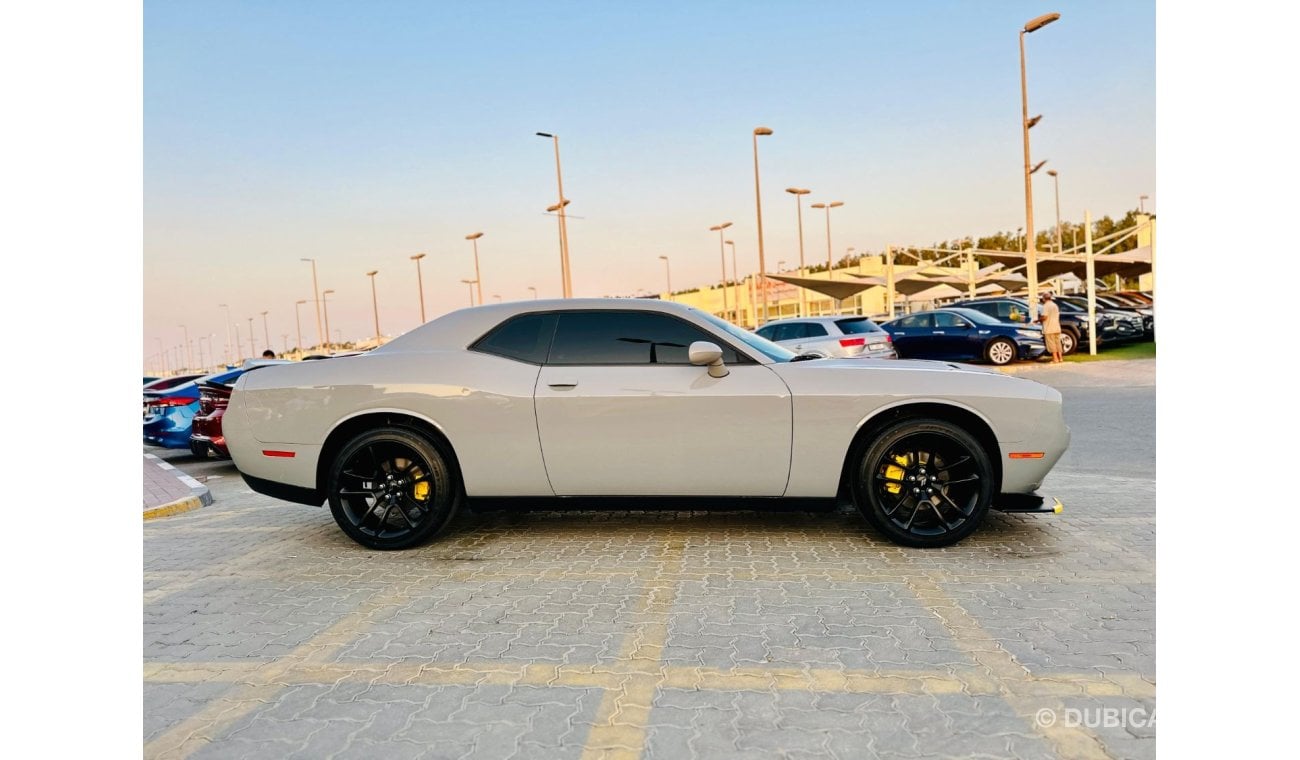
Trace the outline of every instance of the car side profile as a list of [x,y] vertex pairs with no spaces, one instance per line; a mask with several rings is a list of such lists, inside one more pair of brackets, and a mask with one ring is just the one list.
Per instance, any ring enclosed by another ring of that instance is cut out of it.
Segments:
[[[1002,322],[1030,324],[1030,312],[1027,302],[1019,298],[999,297],[959,301],[945,305],[944,309],[963,308],[979,311]],[[1061,342],[1062,354],[1067,355],[1074,353],[1079,346],[1087,342],[1089,333],[1087,313],[1081,313],[1070,304],[1058,303],[1061,331]],[[1110,320],[1103,316],[1098,318],[1098,343],[1105,343],[1108,337],[1113,338],[1114,329]]]
[[223,421],[226,445],[245,482],[257,492],[316,507],[326,502],[342,531],[367,548],[398,549],[418,545],[440,533],[462,507],[759,507],[786,502],[811,508],[851,502],[887,538],[909,546],[945,546],[975,531],[990,508],[1020,511],[1060,511],[1035,492],[1069,444],[1058,391],[1039,383],[977,368],[931,362],[838,360],[794,361],[796,354],[712,315],[672,302],[631,299],[570,299],[493,304],[443,315],[365,355],[268,367],[237,379]]
[[995,365],[1005,365],[1017,360],[1036,359],[1046,351],[1041,328],[1036,325],[1003,322],[973,309],[961,308],[947,308],[939,310],[919,312],[885,323],[882,327],[890,333],[899,355],[906,358],[987,361]]
[[869,318],[861,316],[838,316],[834,317],[812,317],[775,320],[766,324],[757,330],[757,334],[798,354],[826,358],[897,358],[890,335]]

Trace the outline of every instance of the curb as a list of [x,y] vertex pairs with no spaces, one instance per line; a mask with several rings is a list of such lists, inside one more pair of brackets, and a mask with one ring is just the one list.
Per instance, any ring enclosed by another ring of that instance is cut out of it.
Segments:
[[144,457],[163,469],[168,471],[179,480],[191,489],[191,495],[163,505],[143,510],[143,520],[149,520],[187,512],[213,503],[213,497],[208,487],[156,456],[145,453]]

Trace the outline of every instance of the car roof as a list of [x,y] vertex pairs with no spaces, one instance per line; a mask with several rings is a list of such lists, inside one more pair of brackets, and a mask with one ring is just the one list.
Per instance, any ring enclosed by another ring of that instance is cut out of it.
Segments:
[[764,324],[763,327],[780,324],[793,323],[837,323],[844,320],[870,320],[870,316],[846,314],[835,316],[823,316],[795,317],[772,320]]

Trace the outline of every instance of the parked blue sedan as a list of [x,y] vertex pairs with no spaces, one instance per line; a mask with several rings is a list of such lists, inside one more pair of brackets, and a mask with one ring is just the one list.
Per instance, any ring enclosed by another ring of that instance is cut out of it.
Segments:
[[147,390],[144,395],[143,441],[149,445],[182,449],[189,448],[193,421],[200,408],[200,386],[205,383],[232,385],[243,373],[262,366],[289,363],[280,359],[257,359],[247,361],[240,367],[227,369],[217,373],[193,379],[159,391]]
[[1018,359],[1035,359],[1046,352],[1041,327],[1034,325],[1006,323],[972,309],[962,308],[921,312],[905,316],[881,325],[892,337],[895,350],[903,358],[969,360],[984,360],[996,365],[1006,365]]

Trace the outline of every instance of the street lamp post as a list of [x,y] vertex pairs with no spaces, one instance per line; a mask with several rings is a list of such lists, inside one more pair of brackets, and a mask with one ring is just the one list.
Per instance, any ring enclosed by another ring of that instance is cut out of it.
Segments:
[[[792,187],[785,189],[787,193],[794,195],[796,199],[800,258],[800,269],[799,273],[801,277],[805,275],[804,242],[802,224],[801,202],[802,196],[810,193],[809,189]],[[799,290],[800,294],[800,306],[799,317],[805,317],[807,312],[806,291],[802,286]]]
[[325,336],[324,349],[327,354],[331,350],[330,335],[328,317],[328,295],[335,293],[332,289],[323,291],[321,302],[324,314],[325,326]]
[[1026,219],[1025,225],[1027,254],[1026,265],[1028,280],[1028,299],[1031,319],[1036,315],[1038,282],[1036,243],[1034,239],[1032,192],[1032,174],[1037,168],[1031,169],[1029,130],[1038,122],[1041,116],[1036,116],[1031,120],[1028,113],[1027,96],[1027,84],[1024,39],[1025,35],[1033,32],[1059,19],[1060,13],[1048,13],[1033,19],[1026,23],[1019,34],[1020,68],[1022,103],[1022,128],[1024,163],[1024,176]]
[[760,126],[753,130],[753,147],[755,182],[759,264],[759,284],[761,288],[762,295],[763,317],[761,325],[766,323],[768,319],[768,298],[765,274],[765,264],[764,243],[761,210],[761,201],[759,163],[757,145],[757,136],[770,136],[774,132],[769,128]]
[[665,265],[667,294],[669,300],[671,300],[672,291],[671,282],[670,262],[668,256],[664,255],[661,255],[657,257],[664,261]]
[[[207,336],[200,336],[197,340],[200,355],[199,368],[202,370],[206,370],[207,366],[205,353],[203,343],[204,339],[209,337]],[[209,338],[209,345],[211,342]]]
[[741,308],[740,309],[739,288],[739,276],[736,261],[736,251],[734,241],[728,240],[725,243],[731,247],[733,268],[732,267],[733,279],[733,287],[732,291],[733,297],[734,313],[735,317],[734,321],[739,324]]
[[188,330],[186,325],[180,325],[183,330],[185,345],[185,352],[187,368],[193,368],[192,355],[190,349],[190,342],[188,336]]
[[569,250],[567,239],[567,226],[565,208],[568,204],[563,192],[562,177],[558,135],[537,131],[536,136],[552,139],[555,153],[557,176],[558,198],[556,210],[560,232],[562,283],[563,298],[572,298],[572,292]]
[[377,304],[377,294],[375,282],[375,277],[377,274],[377,270],[373,270],[366,273],[367,276],[370,277],[372,286],[372,299],[374,315],[374,321],[377,345],[381,340],[381,335],[379,326]]
[[732,222],[724,222],[724,223],[710,227],[710,231],[717,231],[719,234],[719,242],[722,278],[721,286],[723,298],[723,315],[725,316],[729,310],[727,294],[724,237],[723,231],[728,227],[732,226]]
[[322,304],[321,293],[319,289],[317,281],[316,262],[315,258],[302,258],[301,261],[311,262],[312,268],[313,290],[314,301],[316,309],[316,317],[318,332],[318,342],[322,344],[328,344],[328,330],[322,333],[321,317],[322,309]]
[[1059,176],[1057,170],[1047,170],[1047,174],[1053,178],[1054,184],[1056,219],[1056,238],[1057,254],[1062,253],[1063,245],[1062,230],[1060,216],[1059,191]]
[[483,297],[481,285],[481,278],[477,248],[477,240],[483,236],[484,232],[476,232],[465,236],[465,239],[470,240],[473,246],[475,267],[475,277],[474,282],[477,287],[477,298],[480,305],[483,303]]
[[295,302],[295,319],[297,331],[297,349],[300,356],[303,352],[303,348],[301,334],[301,327],[299,306],[307,302],[306,300],[299,300]]
[[536,287],[532,286],[528,286],[527,289],[533,293],[533,299],[537,301],[538,295]]
[[164,375],[168,373],[169,369],[165,350],[162,343],[162,339],[156,336],[155,339],[158,342],[159,352],[161,362],[162,372]]
[[845,205],[840,201],[835,201],[828,204],[822,203],[812,204],[811,208],[821,209],[825,209],[826,215],[826,226],[828,267],[828,279],[833,279],[833,259],[831,237],[830,210]]
[[234,355],[235,346],[232,342],[231,335],[231,321],[228,304],[219,304],[219,308],[225,309],[225,319],[227,331],[226,352],[226,360],[228,364],[232,362]]
[[243,352],[242,351],[242,340],[240,332],[240,327],[238,323],[235,323],[235,338],[237,355],[234,363],[239,363],[239,360],[242,359]]
[[470,306],[473,307],[475,302],[474,299],[474,285],[477,284],[477,280],[462,279],[461,282],[469,286],[469,294]]
[[1144,194],[1139,196],[1139,212],[1145,214],[1144,205],[1145,200],[1149,198],[1149,196]]
[[254,328],[254,317],[250,316],[248,319],[249,325],[250,355],[252,358],[256,356]]
[[425,252],[410,256],[409,258],[416,262],[417,270],[417,277],[420,306],[420,323],[424,324],[426,320],[425,313],[425,305],[423,296],[422,279],[420,260],[426,256]]
[[264,324],[264,336],[267,349],[270,349],[271,343],[269,337],[269,329],[267,319],[268,311],[264,311],[260,313],[263,318]]

